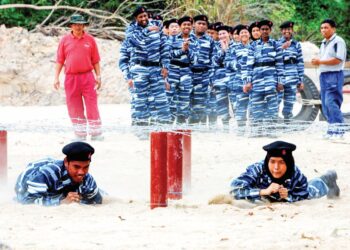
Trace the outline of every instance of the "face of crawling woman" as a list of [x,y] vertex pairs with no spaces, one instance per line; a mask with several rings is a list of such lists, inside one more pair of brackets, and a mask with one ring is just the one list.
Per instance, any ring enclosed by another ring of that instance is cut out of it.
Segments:
[[268,164],[268,167],[271,174],[275,179],[279,179],[279,178],[283,177],[287,170],[287,166],[285,162],[282,157],[270,157]]

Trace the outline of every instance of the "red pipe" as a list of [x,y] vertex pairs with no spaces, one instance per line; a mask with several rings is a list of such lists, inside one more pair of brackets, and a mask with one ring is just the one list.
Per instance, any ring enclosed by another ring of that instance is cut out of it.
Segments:
[[182,198],[182,168],[183,158],[182,137],[182,133],[172,132],[168,132],[167,139],[167,153],[168,175],[168,195],[169,199],[173,199],[177,200]]
[[150,197],[150,208],[153,209],[159,207],[167,207],[167,132],[152,132],[150,141],[151,145],[151,166]]
[[191,130],[181,130],[183,134],[183,192],[185,193],[189,193],[191,189]]
[[7,131],[0,131],[0,178],[1,182],[6,182],[7,180]]

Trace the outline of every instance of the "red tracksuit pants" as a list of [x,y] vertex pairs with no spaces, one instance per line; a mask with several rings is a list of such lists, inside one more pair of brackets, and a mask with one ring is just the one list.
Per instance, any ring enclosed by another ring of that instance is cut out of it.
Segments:
[[[89,134],[93,136],[101,135],[101,124],[99,112],[97,102],[97,94],[95,89],[95,80],[94,76],[92,72],[86,72],[88,73],[72,74],[66,74],[65,81],[65,86],[66,100],[68,111],[68,113],[73,124],[75,134],[82,137],[87,135],[87,121],[89,125]],[[84,115],[86,110],[86,116]]]

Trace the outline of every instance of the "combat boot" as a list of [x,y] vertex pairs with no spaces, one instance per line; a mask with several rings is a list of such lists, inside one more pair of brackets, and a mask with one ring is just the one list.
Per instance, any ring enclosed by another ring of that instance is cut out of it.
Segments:
[[179,115],[181,116],[177,116],[176,120],[176,124],[179,125],[181,125],[186,124],[186,120],[185,116]]
[[340,191],[339,187],[336,182],[337,178],[337,174],[335,170],[330,170],[320,177],[322,179],[329,189],[327,196],[328,199],[333,199],[340,196]]
[[246,121],[239,121],[238,119],[237,124],[237,130],[236,135],[239,136],[244,136],[245,132]]

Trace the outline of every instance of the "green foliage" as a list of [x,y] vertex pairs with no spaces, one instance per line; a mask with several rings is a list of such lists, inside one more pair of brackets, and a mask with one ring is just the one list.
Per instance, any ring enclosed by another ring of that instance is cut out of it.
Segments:
[[[130,19],[132,11],[137,5],[143,4],[147,4],[147,7],[158,12],[165,7],[164,1],[158,0],[147,1],[145,0],[125,1],[121,0],[82,0],[84,1],[76,0],[65,0],[60,3],[60,5],[73,6],[83,8],[88,8],[107,11],[111,13],[115,12],[118,7],[124,2],[125,2],[119,10],[119,14]],[[0,10],[0,24],[4,24],[9,27],[16,26],[20,26],[29,29],[33,29],[38,24],[39,24],[50,14],[51,10],[41,10],[41,11],[30,9],[18,9],[12,8],[10,9]],[[42,6],[54,6],[58,0],[22,0],[18,1],[12,0],[0,0],[0,5],[7,4],[28,4]],[[56,20],[62,16],[67,18],[74,13],[74,11],[66,10],[56,10],[48,22],[49,23]],[[115,24],[112,19],[111,23]]]
[[[45,17],[51,12],[49,11],[41,11],[37,13],[34,14],[32,10],[22,9],[21,10],[12,8],[13,9],[0,10],[0,23],[5,24],[8,26],[14,26],[31,27],[35,26],[38,22],[40,22],[45,19]],[[20,4],[26,4],[29,2],[27,1],[22,1],[0,0],[0,4],[11,4],[15,3]],[[46,4],[49,5],[53,5],[52,1],[46,1],[40,0],[42,1],[33,1],[32,0],[33,4],[42,5]],[[45,3],[42,2],[47,2]]]
[[314,42],[318,44],[322,41],[322,37],[320,33],[320,24],[324,19],[329,18],[335,20],[338,25],[337,32],[342,37],[346,40],[348,45],[350,45],[350,36],[349,31],[350,19],[349,15],[350,9],[350,2],[346,0],[310,0],[306,1],[300,0],[289,0],[295,7],[295,12],[292,19],[296,22],[296,28],[298,33],[297,37],[301,40],[306,40]]
[[[349,30],[350,24],[350,0],[242,0],[168,0],[164,1],[158,0],[135,0],[131,1],[117,0],[63,0],[59,5],[67,5],[108,11],[113,14],[117,9],[119,14],[130,20],[132,19],[131,14],[136,5],[147,4],[147,8],[153,12],[163,14],[164,18],[177,17],[185,15],[195,15],[201,13],[207,14],[210,18],[210,21],[222,21],[230,25],[234,25],[238,23],[243,23],[247,24],[253,21],[265,18],[272,20],[275,25],[273,31],[275,37],[279,36],[279,31],[278,27],[280,23],[287,20],[291,20],[296,23],[295,28],[297,38],[304,41],[307,40],[319,44],[322,39],[319,29],[321,21],[326,18],[332,18],[338,23],[337,33],[345,39],[349,48],[350,44],[350,34]],[[13,26],[20,26],[31,29],[44,20],[48,16],[51,11],[40,11],[28,9],[7,9],[5,10],[0,10],[0,24],[5,24],[10,27]],[[21,3],[37,5],[46,5],[50,6],[55,5],[57,0],[22,0],[18,1],[8,0],[0,0],[0,4],[6,4]],[[68,17],[74,12],[66,10],[56,10],[48,22],[52,22],[62,17]],[[108,22],[104,22],[104,25],[122,25],[114,20]]]

